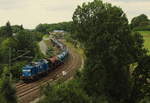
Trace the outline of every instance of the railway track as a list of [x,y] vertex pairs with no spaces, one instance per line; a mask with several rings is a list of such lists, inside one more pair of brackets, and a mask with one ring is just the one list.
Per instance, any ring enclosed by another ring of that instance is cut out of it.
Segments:
[[[61,79],[65,80],[70,78],[73,74],[74,72],[75,74],[76,68],[78,68],[81,64],[81,59],[79,55],[74,51],[70,49],[69,52],[70,50],[70,54],[68,58],[69,59],[66,59],[65,63],[50,73],[45,77],[44,77],[41,79],[32,83],[27,84],[25,83],[20,83],[16,84],[16,89],[17,93],[16,93],[18,100],[19,103],[28,103],[32,101],[40,96],[40,87],[47,84],[49,82],[51,82],[56,81]],[[64,71],[68,74],[64,75],[62,74],[63,70]]]

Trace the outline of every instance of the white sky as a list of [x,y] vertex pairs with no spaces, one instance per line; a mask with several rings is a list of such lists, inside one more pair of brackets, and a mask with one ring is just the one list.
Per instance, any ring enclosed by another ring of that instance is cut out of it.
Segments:
[[[42,23],[55,23],[64,21],[68,21],[72,20],[72,15],[75,10],[76,7],[84,2],[92,1],[94,0],[0,0],[0,26],[5,25],[5,24],[8,20],[10,21],[12,25],[17,24],[24,24],[22,25],[26,28],[33,28],[39,24]],[[129,20],[135,16],[136,16],[143,13],[150,17],[150,0],[102,0],[105,1],[110,2],[114,5],[120,6],[126,13]]]

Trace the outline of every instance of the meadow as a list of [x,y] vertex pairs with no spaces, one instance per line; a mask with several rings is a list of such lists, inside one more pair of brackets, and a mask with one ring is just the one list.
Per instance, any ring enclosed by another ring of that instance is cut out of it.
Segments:
[[150,53],[150,31],[139,31],[138,30],[139,34],[140,32],[143,37],[145,41],[144,40],[144,44],[145,48],[149,50],[149,55]]

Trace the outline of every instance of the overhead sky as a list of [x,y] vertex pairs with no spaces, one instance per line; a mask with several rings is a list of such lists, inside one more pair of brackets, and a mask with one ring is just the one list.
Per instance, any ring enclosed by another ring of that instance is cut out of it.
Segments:
[[[64,21],[68,21],[72,20],[72,15],[77,5],[81,5],[83,2],[94,1],[92,0],[0,0],[0,26],[5,25],[6,21],[10,21],[12,25],[19,24],[23,24],[24,27],[30,29],[35,28],[35,26],[41,23],[55,23]],[[125,12],[130,21],[133,17],[143,13],[150,17],[150,0],[102,0],[105,2],[109,2],[113,4],[114,5],[120,6]]]

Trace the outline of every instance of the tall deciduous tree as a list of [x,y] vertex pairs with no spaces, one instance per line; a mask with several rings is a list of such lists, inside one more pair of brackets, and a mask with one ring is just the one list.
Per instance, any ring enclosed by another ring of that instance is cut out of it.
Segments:
[[[74,13],[73,18],[74,28],[75,32],[75,36],[83,45],[84,43],[86,57],[84,74],[83,78],[83,82],[84,88],[87,92],[91,96],[95,97],[95,101],[100,96],[104,96],[109,102],[114,103],[125,103],[131,100],[128,100],[130,96],[131,83],[130,80],[130,65],[133,63],[137,62],[138,58],[144,55],[145,55],[146,50],[142,49],[143,45],[142,46],[143,40],[139,34],[135,33],[131,34],[131,32],[129,28],[128,21],[125,14],[122,10],[121,8],[117,7],[107,3],[103,3],[102,1],[98,0],[94,0],[94,1],[87,4],[84,3],[82,6],[78,6]],[[94,102],[98,102],[100,101],[96,101]]]

